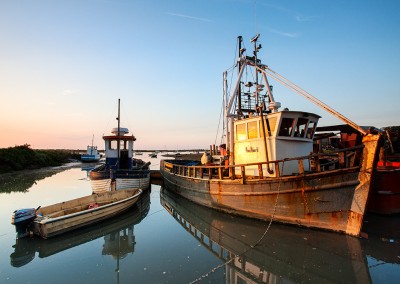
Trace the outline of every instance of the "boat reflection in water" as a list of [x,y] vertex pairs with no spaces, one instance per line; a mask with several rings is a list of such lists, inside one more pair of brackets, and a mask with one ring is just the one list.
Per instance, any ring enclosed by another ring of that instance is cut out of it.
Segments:
[[[210,271],[202,271],[203,275],[194,275],[194,280],[199,280],[219,268],[225,268],[226,283],[302,283],[306,282],[319,283],[372,283],[369,268],[368,255],[381,263],[400,263],[398,244],[393,244],[380,242],[376,245],[370,245],[371,239],[367,240],[349,236],[324,231],[304,229],[300,227],[273,223],[263,238],[269,223],[230,215],[197,205],[162,188],[161,193],[161,203],[166,209],[182,226],[185,230],[199,241],[205,247],[224,262],[220,267],[210,267]],[[385,249],[389,251],[385,252],[386,258],[384,262],[373,256],[375,249],[378,253]],[[388,258],[388,254],[393,256]]]
[[13,267],[20,267],[26,265],[34,259],[37,251],[40,258],[44,258],[102,237],[104,237],[104,242],[102,255],[111,255],[116,259],[122,259],[129,253],[133,253],[135,246],[134,226],[142,221],[148,214],[150,207],[150,190],[146,190],[142,194],[140,198],[132,208],[122,214],[97,224],[80,229],[46,240],[39,238],[25,238],[17,239],[16,243],[13,247],[14,251],[10,256],[10,262]]

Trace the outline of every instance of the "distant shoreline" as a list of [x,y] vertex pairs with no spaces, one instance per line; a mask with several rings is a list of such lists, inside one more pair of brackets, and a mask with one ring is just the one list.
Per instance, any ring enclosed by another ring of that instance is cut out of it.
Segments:
[[[80,156],[77,152],[77,150],[43,150],[31,149],[29,145],[23,145],[14,147],[0,149],[0,160],[1,164],[0,169],[0,176],[4,177],[8,175],[35,172],[55,172],[62,171],[69,168],[81,166]],[[179,160],[195,160],[200,161],[203,151],[201,152],[197,150],[195,151],[187,150],[181,152],[193,152],[191,153],[178,153],[174,151],[166,152],[165,153],[161,152],[158,153],[161,159],[165,158],[168,159],[173,158]],[[145,152],[156,152],[149,150],[145,150]]]
[[49,167],[60,167],[68,163],[68,162],[75,161],[80,159],[80,155],[70,151],[66,150],[35,150],[30,148],[30,145],[27,144],[18,146],[0,149],[0,173],[6,173],[18,171],[39,169]]
[[162,157],[171,158],[175,158],[177,160],[196,160],[200,161],[203,154],[201,153],[194,153],[196,154],[191,153],[189,154],[182,154],[178,155],[174,154],[169,154],[161,155]]

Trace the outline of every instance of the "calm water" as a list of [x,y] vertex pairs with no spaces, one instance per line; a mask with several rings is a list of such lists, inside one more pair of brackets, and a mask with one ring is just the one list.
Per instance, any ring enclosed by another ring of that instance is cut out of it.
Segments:
[[[2,217],[0,221],[0,283],[221,283],[400,283],[400,217],[384,218],[375,215],[367,216],[364,229],[369,235],[369,239],[361,239],[325,232],[304,229],[272,223],[264,237],[268,224],[261,222],[234,217],[203,208],[170,194],[159,185],[152,185],[135,207],[122,215],[99,224],[45,241],[37,238],[16,240],[14,226],[10,224],[12,212],[18,208],[42,206],[90,194],[91,190],[86,170],[80,164],[75,167],[59,172],[20,174],[0,181],[0,208]],[[159,159],[149,159],[154,169],[159,168]]]

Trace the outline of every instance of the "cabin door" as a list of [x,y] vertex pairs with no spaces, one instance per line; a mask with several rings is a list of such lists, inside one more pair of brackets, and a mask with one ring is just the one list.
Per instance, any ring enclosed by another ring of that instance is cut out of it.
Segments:
[[129,169],[129,158],[128,154],[129,154],[128,150],[121,150],[120,153],[120,169]]

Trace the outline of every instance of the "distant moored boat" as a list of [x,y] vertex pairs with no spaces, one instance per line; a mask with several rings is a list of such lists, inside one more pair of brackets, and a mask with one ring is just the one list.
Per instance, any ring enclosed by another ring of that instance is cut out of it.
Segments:
[[87,152],[81,155],[81,161],[84,162],[97,162],[100,160],[101,156],[98,151],[97,146],[94,146],[93,143],[94,134],[92,140],[92,145],[88,145],[87,148]]

